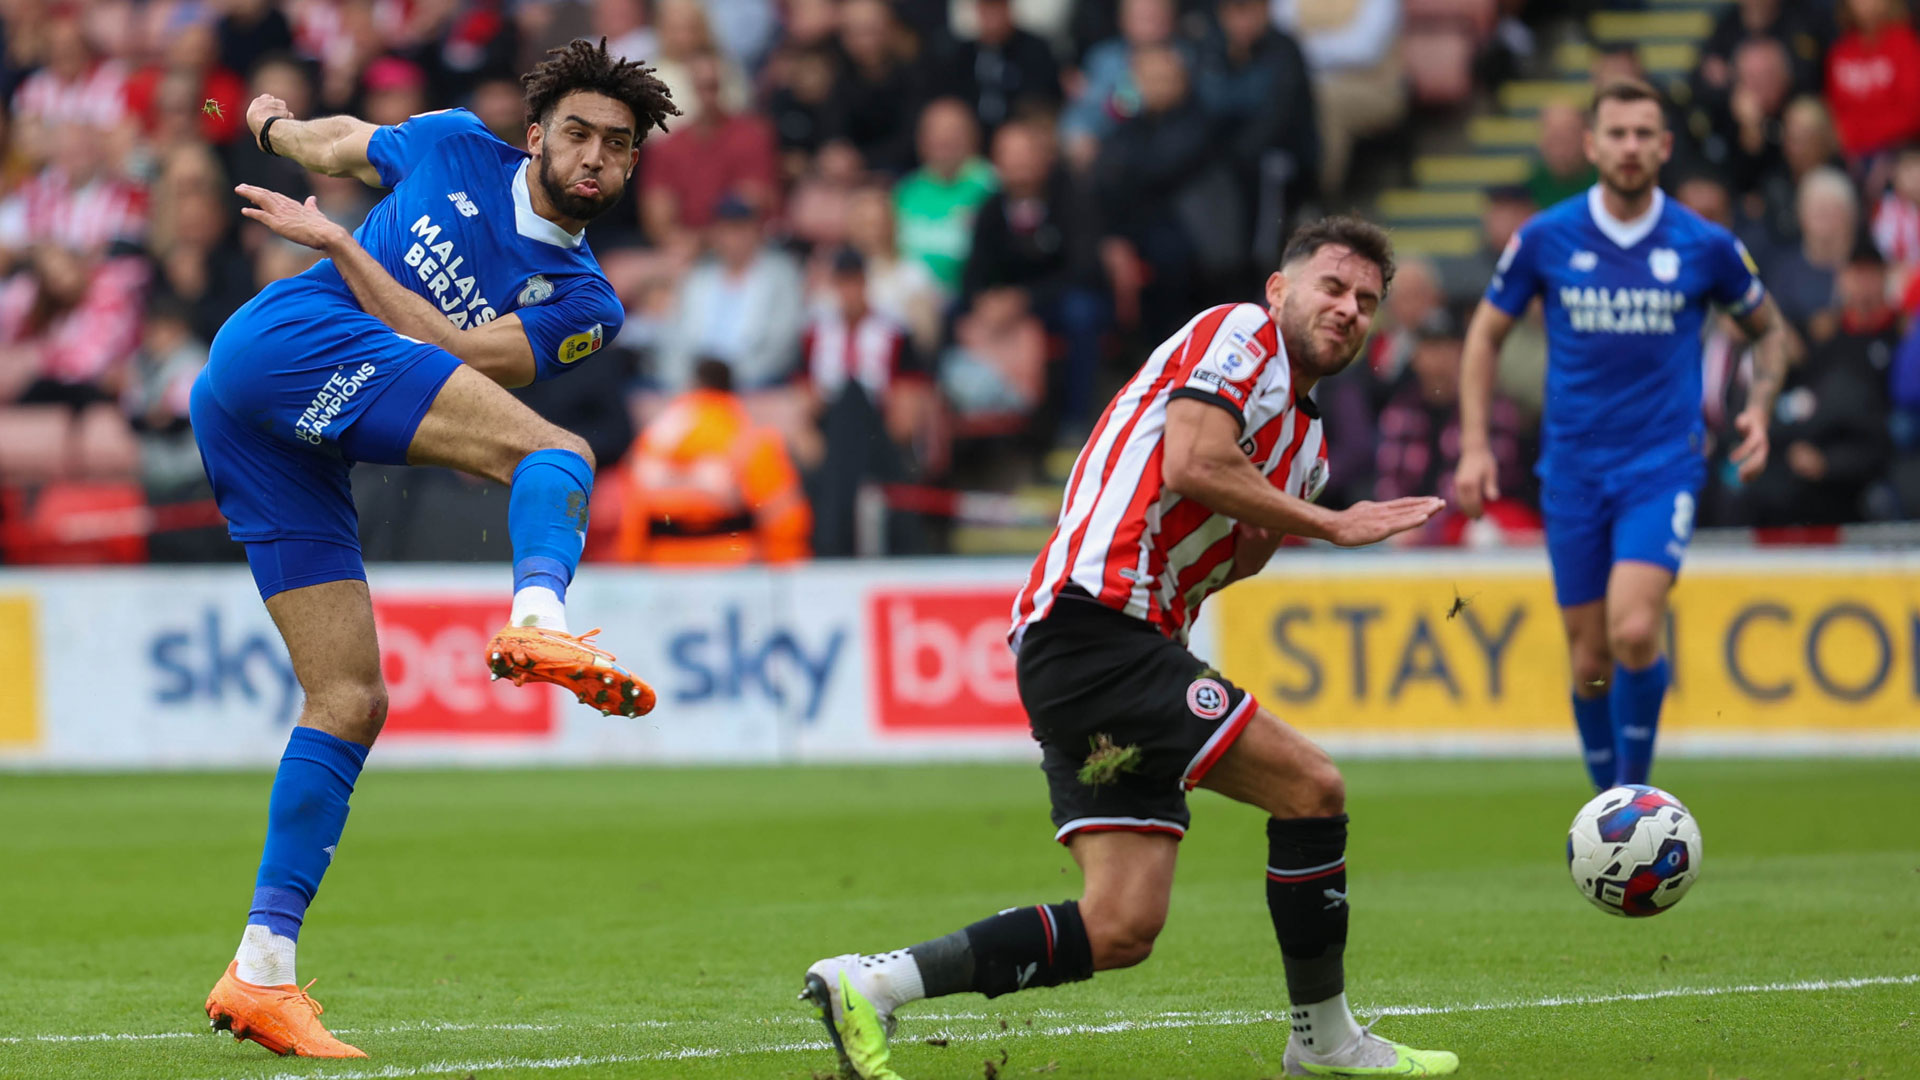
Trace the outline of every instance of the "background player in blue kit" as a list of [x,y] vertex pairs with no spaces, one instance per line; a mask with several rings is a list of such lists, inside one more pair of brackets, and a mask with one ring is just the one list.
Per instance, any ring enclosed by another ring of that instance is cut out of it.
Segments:
[[515,589],[510,623],[490,642],[487,659],[496,676],[563,684],[602,712],[637,716],[653,708],[654,692],[565,624],[564,597],[581,554],[594,469],[587,442],[541,419],[504,390],[571,370],[620,330],[623,311],[583,238],[584,225],[622,197],[643,137],[677,111],[651,69],[575,40],[525,76],[528,152],[507,146],[464,109],[427,113],[387,128],[344,116],[302,121],[269,94],[254,100],[246,117],[261,148],[316,171],[393,189],[352,236],[307,204],[243,184],[249,216],[328,257],[303,274],[267,287],[223,325],[191,397],[193,430],[231,536],[244,544],[259,590],[287,646],[306,700],[272,788],[265,846],[241,948],[205,1003],[214,1025],[286,1055],[364,1057],[321,1027],[318,1008],[295,983],[295,943],[306,911],[341,839],[352,787],[385,718],[387,701],[347,475],[353,462],[447,466],[511,486],[508,515]]
[[1621,81],[1601,88],[1590,113],[1586,150],[1601,179],[1594,187],[1537,215],[1510,241],[1469,329],[1461,374],[1461,451],[1454,492],[1464,513],[1477,517],[1485,501],[1499,497],[1496,463],[1488,447],[1488,408],[1499,350],[1510,328],[1537,296],[1545,306],[1548,365],[1539,467],[1547,544],[1570,651],[1575,716],[1594,787],[1647,782],[1661,707],[1671,675],[1661,648],[1668,597],[1690,537],[1695,503],[1705,478],[1701,332],[1713,306],[1725,308],[1756,346],[1751,395],[1736,423],[1743,440],[1730,455],[1744,481],[1759,475],[1768,454],[1767,423],[1783,377],[1781,320],[1746,250],[1731,234],[1663,196],[1657,178],[1673,147],[1657,90],[1639,81]]

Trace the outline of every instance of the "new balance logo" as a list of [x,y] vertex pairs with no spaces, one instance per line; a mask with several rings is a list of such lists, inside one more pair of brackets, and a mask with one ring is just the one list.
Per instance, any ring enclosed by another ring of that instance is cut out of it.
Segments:
[[1348,895],[1345,891],[1329,888],[1323,890],[1323,896],[1329,901],[1322,910],[1332,910],[1346,904]]
[[330,866],[330,864],[334,857],[337,845],[328,845],[323,848],[323,851],[327,854]]
[[467,217],[473,217],[479,215],[479,207],[470,199],[465,191],[459,191],[449,194],[449,198],[454,204],[461,215]]
[[1023,969],[1017,970],[1017,989],[1024,989],[1030,980],[1037,972],[1038,963],[1030,963]]
[[1597,254],[1591,251],[1579,250],[1573,253],[1569,260],[1569,268],[1577,272],[1590,272],[1596,268],[1598,261]]

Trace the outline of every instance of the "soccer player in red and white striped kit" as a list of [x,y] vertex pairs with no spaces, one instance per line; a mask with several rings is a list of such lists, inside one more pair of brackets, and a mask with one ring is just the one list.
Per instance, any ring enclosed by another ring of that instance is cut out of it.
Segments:
[[[1266,307],[1243,303],[1209,308],[1157,348],[1105,411],[1076,463],[1055,532],[1016,599],[1012,632],[1020,694],[1042,753],[1057,833],[1085,875],[1080,900],[1013,908],[940,938],[890,953],[834,956],[809,968],[804,995],[818,1007],[844,1063],[865,1080],[896,1080],[887,1043],[896,1009],[915,1000],[969,991],[991,996],[1080,980],[1145,961],[1166,919],[1179,841],[1189,825],[1186,792],[1199,785],[1268,812],[1267,895],[1292,1007],[1284,1067],[1290,1076],[1442,1075],[1456,1071],[1455,1054],[1402,1047],[1357,1024],[1346,1003],[1343,959],[1348,923],[1344,781],[1328,755],[1186,649],[1187,633],[1204,598],[1262,568],[1286,533],[1357,547],[1421,526],[1443,507],[1442,499],[1422,496],[1328,511],[1313,504],[1327,478],[1324,438],[1309,390],[1357,357],[1394,271],[1391,242],[1377,226],[1354,218],[1328,218],[1297,231],[1266,286]],[[1097,743],[1110,743],[1126,763],[1104,775],[1085,769]]]

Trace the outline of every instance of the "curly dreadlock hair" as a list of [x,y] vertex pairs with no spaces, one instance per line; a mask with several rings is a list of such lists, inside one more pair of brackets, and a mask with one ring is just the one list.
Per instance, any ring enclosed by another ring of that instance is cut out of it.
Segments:
[[529,123],[545,123],[560,100],[573,92],[588,91],[603,94],[628,106],[634,114],[638,128],[636,143],[655,127],[667,131],[666,118],[680,115],[680,110],[672,102],[669,90],[649,65],[609,54],[604,36],[597,45],[585,39],[577,39],[564,46],[548,50],[547,58],[521,78]]

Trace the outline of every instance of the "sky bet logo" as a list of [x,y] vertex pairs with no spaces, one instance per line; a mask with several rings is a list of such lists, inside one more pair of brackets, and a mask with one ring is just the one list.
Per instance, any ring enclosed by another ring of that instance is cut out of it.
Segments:
[[672,699],[681,704],[696,705],[710,701],[769,700],[779,709],[808,723],[817,719],[846,637],[846,631],[836,626],[815,649],[787,628],[776,626],[768,631],[747,628],[738,605],[724,608],[717,628],[685,630],[667,641],[668,662],[677,670]]

